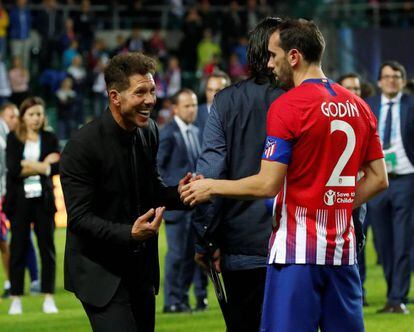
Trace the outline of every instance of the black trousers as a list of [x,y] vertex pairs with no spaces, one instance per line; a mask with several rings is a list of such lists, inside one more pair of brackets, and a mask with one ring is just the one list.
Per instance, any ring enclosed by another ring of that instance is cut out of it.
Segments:
[[264,293],[266,274],[266,267],[248,270],[230,271],[223,271],[222,274],[228,302],[230,323],[232,325],[228,327],[228,332],[255,332],[259,331],[260,326]]
[[54,237],[54,231],[55,227],[54,220],[54,215],[44,209],[44,203],[42,198],[25,199],[23,203],[17,205],[17,209],[9,216],[11,227],[10,258],[10,269],[11,295],[23,295],[24,289],[24,275],[27,255],[30,238],[31,224],[33,222],[41,259],[41,292],[46,293],[54,293],[55,289],[55,279],[56,267]]
[[153,332],[155,327],[155,295],[153,287],[148,287],[144,289],[139,289],[124,282],[121,282],[119,287],[113,298],[106,306],[99,308],[83,302],[82,304],[88,317],[94,332],[111,332],[115,331],[130,332]]

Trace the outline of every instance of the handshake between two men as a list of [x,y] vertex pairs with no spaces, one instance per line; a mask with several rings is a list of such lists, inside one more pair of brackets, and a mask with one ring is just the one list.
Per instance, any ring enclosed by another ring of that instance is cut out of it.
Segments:
[[[196,176],[189,172],[178,182],[178,193],[180,196],[183,203],[191,207],[195,205],[206,201],[210,199],[208,183],[209,179],[204,179],[203,175],[196,175]],[[134,223],[131,232],[132,239],[139,241],[144,241],[154,236],[158,233],[162,220],[163,214],[165,210],[164,206],[155,208],[149,210],[144,214],[138,217]]]

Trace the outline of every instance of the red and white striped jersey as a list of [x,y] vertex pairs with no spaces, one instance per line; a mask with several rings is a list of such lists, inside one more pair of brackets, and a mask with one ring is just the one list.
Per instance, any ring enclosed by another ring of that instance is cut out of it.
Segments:
[[267,140],[262,159],[281,162],[288,165],[287,174],[282,188],[275,201],[275,211],[274,227],[269,246],[269,263],[290,264],[349,265],[356,262],[356,248],[352,212],[357,174],[363,163],[384,157],[376,128],[376,119],[365,102],[339,85],[325,79],[310,79],[278,98],[270,107],[267,122]]

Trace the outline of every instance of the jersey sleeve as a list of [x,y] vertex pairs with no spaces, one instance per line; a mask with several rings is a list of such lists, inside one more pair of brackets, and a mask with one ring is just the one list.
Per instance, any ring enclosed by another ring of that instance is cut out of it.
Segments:
[[267,122],[267,135],[266,142],[262,158],[263,160],[272,161],[276,161],[285,164],[289,164],[293,146],[293,143],[299,134],[300,122],[300,117],[297,116],[297,110],[293,107],[282,100],[276,100],[271,106],[268,113]]
[[377,129],[377,121],[376,119],[370,111],[371,115],[370,120],[371,128],[370,135],[368,139],[368,143],[366,153],[364,160],[364,162],[367,162],[382,158],[384,157],[383,151],[379,136]]

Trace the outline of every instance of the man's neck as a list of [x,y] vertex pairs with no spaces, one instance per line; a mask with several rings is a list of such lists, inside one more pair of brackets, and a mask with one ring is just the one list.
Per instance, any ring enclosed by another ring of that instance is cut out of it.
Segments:
[[326,78],[326,77],[321,68],[319,65],[307,65],[309,66],[304,66],[298,70],[294,71],[293,76],[293,80],[295,87],[299,86],[302,82],[308,79],[311,79]]
[[390,94],[383,93],[384,97],[390,100],[395,98],[396,97],[397,97],[400,92],[399,90],[399,92]]
[[120,110],[116,109],[117,108],[113,105],[112,104],[109,108],[113,117],[115,121],[120,127],[126,131],[131,132],[135,129],[136,129],[136,126],[128,126],[125,122],[123,118],[120,113]]

